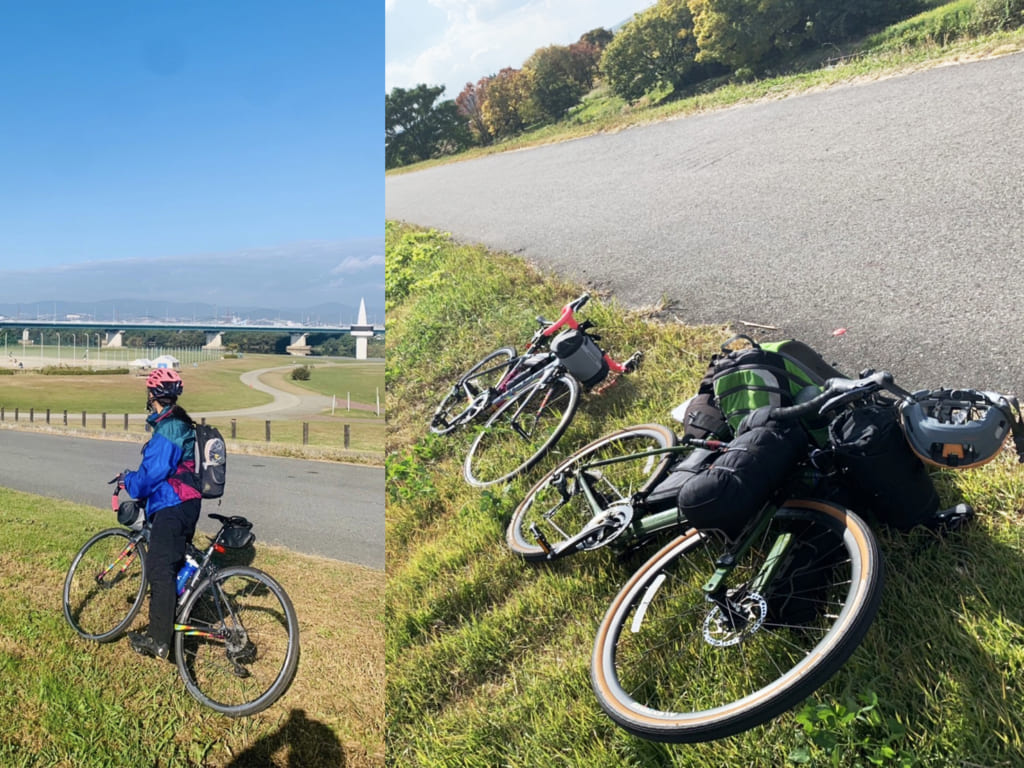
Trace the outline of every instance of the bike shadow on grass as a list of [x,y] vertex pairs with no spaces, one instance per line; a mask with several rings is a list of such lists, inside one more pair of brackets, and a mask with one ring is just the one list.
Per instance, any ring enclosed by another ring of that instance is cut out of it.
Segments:
[[[879,536],[887,570],[881,608],[860,652],[863,662],[853,680],[847,679],[845,685],[852,691],[876,689],[881,702],[913,702],[915,706],[899,708],[910,732],[930,733],[942,728],[951,708],[975,709],[974,722],[984,722],[994,742],[1013,743],[1015,727],[1007,724],[1007,711],[1000,703],[1006,690],[1018,687],[1020,647],[1024,644],[1024,605],[1017,597],[1024,592],[1024,552],[974,523],[967,530],[940,537],[920,531],[909,534]],[[958,754],[960,758],[990,765],[993,754]]]
[[[343,768],[348,762],[340,741],[331,729],[323,723],[309,718],[304,709],[292,709],[288,718],[276,731],[263,737],[232,760],[225,768],[265,768],[269,766],[286,766],[290,768]],[[275,762],[274,757],[283,749],[287,749],[287,763]]]

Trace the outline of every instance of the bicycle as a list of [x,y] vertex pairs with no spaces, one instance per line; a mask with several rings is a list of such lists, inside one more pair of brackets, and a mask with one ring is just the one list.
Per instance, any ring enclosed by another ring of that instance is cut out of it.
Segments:
[[[249,716],[268,708],[286,692],[296,675],[300,652],[298,620],[293,606],[282,586],[265,572],[245,565],[217,566],[212,556],[248,546],[253,540],[252,523],[242,516],[207,515],[222,525],[203,551],[188,543],[186,554],[199,566],[179,587],[173,648],[175,663],[188,692],[202,704],[230,717]],[[117,640],[129,629],[143,605],[147,587],[146,554],[151,526],[142,513],[132,526],[102,530],[88,540],[73,559],[64,583],[63,604],[65,618],[79,636],[102,644]],[[112,506],[117,509],[118,492],[113,493]]]
[[[829,490],[828,451],[812,450],[780,484],[776,493],[733,539],[715,530],[695,530],[668,504],[653,510],[645,506],[665,477],[676,454],[697,455],[696,467],[718,451],[728,450],[728,442],[685,438],[679,442],[672,431],[659,425],[639,425],[599,439],[567,459],[535,485],[515,512],[506,537],[510,548],[525,559],[551,560],[612,544],[624,551],[669,530],[684,530],[641,565],[613,599],[598,628],[591,660],[591,683],[602,709],[622,728],[646,739],[670,742],[708,741],[745,731],[786,711],[830,679],[853,653],[869,629],[882,595],[883,565],[875,535],[862,518],[841,503],[809,493]],[[855,379],[830,379],[820,394],[802,405],[774,409],[772,416],[782,419],[829,413],[864,402],[885,391],[897,397],[891,405],[908,413],[929,403],[952,419],[939,426],[956,425],[956,392],[941,390],[910,393],[895,385],[890,374],[881,371]],[[1024,461],[1024,431],[1018,407],[1013,429],[1018,456]],[[989,448],[993,456],[1006,439],[1007,430]]]
[[574,316],[589,300],[590,295],[585,293],[564,306],[557,321],[536,317],[539,327],[520,356],[512,347],[503,347],[487,355],[458,378],[435,411],[430,422],[430,431],[443,436],[479,420],[483,422],[467,453],[463,468],[466,481],[479,488],[507,481],[534,466],[562,436],[574,417],[583,386],[571,369],[573,363],[558,355],[553,346],[559,342],[555,334],[566,327],[582,343],[596,379],[604,377],[609,371],[620,374],[634,371],[643,356],[638,352],[622,363],[615,361],[608,353],[599,351],[594,341],[600,338],[587,333],[594,324],[588,320],[579,323]]

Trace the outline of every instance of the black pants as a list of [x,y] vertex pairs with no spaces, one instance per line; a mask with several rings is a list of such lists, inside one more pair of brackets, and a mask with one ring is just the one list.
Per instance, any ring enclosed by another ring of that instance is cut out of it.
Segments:
[[151,588],[149,635],[159,644],[170,645],[173,635],[174,616],[176,605],[176,575],[184,561],[186,544],[193,537],[200,513],[200,499],[183,502],[176,506],[162,509],[154,514],[147,557],[147,570]]

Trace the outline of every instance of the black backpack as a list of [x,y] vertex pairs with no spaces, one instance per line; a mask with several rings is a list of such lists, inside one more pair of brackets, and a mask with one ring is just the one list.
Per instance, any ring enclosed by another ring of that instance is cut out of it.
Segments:
[[197,487],[204,499],[219,499],[223,495],[226,476],[226,445],[220,432],[216,427],[198,422],[195,426],[195,459],[196,463],[195,476]]

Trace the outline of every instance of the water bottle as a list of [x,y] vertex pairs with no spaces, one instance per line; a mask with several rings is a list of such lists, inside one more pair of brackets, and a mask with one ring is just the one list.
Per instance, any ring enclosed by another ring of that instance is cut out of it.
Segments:
[[179,598],[188,586],[188,583],[192,576],[197,570],[199,566],[198,562],[190,555],[186,555],[185,562],[177,575],[176,588]]

